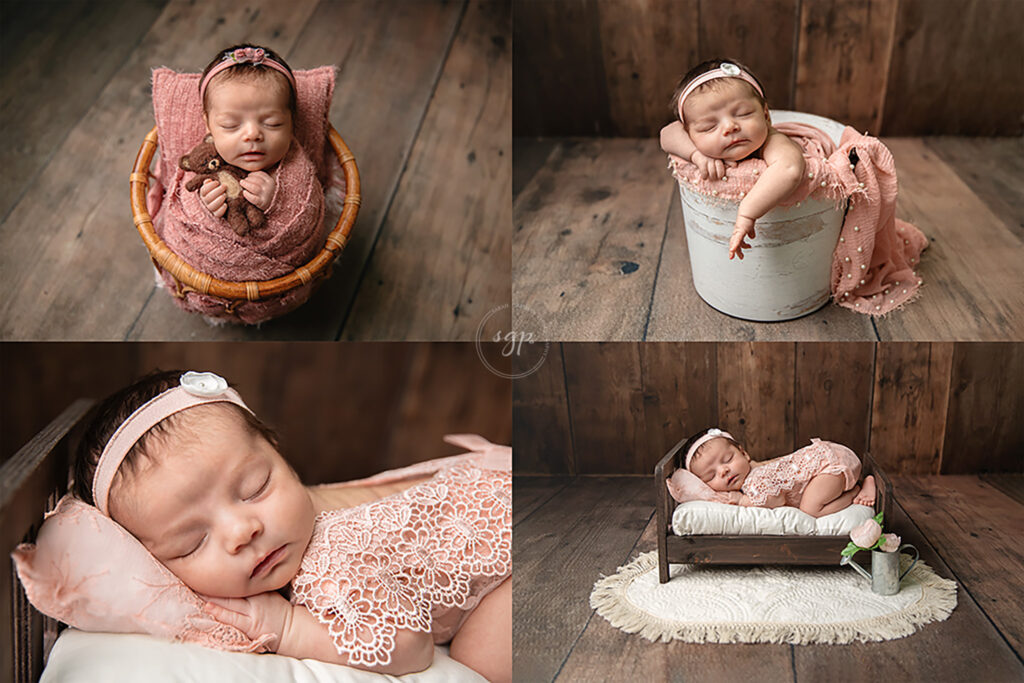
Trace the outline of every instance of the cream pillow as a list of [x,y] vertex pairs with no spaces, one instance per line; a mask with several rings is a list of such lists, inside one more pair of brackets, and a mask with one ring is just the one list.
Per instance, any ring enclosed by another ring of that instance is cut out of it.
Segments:
[[483,677],[447,656],[447,648],[436,647],[433,665],[425,671],[397,678],[308,659],[303,660],[270,654],[257,654],[220,651],[189,643],[176,643],[146,635],[93,633],[67,628],[57,639],[39,683],[134,683],[141,680],[150,683],[176,683],[182,681],[220,683],[267,681],[294,681],[298,683],[374,683],[399,680],[410,683],[487,683]]
[[679,504],[673,513],[672,528],[676,535],[781,535],[832,536],[845,535],[864,520],[872,518],[875,513],[871,507],[860,505],[852,505],[841,511],[818,518],[808,515],[797,508],[785,506],[777,508],[745,507],[716,502],[698,500]]

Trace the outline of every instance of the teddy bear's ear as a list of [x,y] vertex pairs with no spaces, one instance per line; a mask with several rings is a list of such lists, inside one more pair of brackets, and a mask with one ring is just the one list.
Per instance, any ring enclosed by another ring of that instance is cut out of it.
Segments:
[[190,167],[189,156],[187,155],[182,156],[179,162],[179,167],[185,170],[194,170]]
[[208,134],[204,137],[203,142],[208,143],[208,144],[213,142],[212,134]]

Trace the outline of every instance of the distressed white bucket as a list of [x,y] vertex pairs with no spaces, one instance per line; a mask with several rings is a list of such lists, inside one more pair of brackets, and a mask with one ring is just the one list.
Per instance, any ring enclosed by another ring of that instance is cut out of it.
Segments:
[[[744,259],[728,260],[728,248],[739,206],[739,202],[727,202],[698,193],[680,184],[680,192],[694,286],[700,297],[712,307],[730,316],[753,321],[779,321],[793,319],[814,312],[827,303],[830,295],[830,272],[833,251],[837,243],[846,207],[838,208],[832,200],[805,200],[799,206],[777,207],[756,222],[756,238],[748,241],[752,248],[744,251]],[[823,117],[793,111],[771,111],[772,123],[797,122],[812,125],[828,134],[838,145],[845,125]]]

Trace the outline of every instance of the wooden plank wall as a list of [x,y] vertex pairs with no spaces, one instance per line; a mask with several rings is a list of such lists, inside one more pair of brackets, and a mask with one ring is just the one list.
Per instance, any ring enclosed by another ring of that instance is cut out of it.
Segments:
[[256,414],[279,432],[284,454],[307,483],[340,481],[365,476],[386,469],[459,452],[458,448],[441,442],[444,433],[476,432],[496,443],[511,443],[511,382],[493,375],[480,363],[472,343],[265,343],[261,344],[175,343],[67,343],[5,344],[0,359],[0,374],[6,387],[0,400],[0,461],[9,457],[77,397],[102,398],[153,369],[196,369],[214,371],[229,379]]
[[570,343],[553,345],[547,361],[535,374],[514,383],[514,443],[517,474],[649,474],[657,461],[677,441],[707,426],[717,425],[732,432],[758,460],[788,453],[818,437],[846,444],[859,454],[868,451],[891,474],[964,474],[1024,470],[1024,387],[1024,345],[1017,343],[677,343],[640,343]]
[[1024,4],[1016,0],[681,0],[560,0],[556,2],[515,1],[514,8],[514,135],[519,136],[652,136],[672,118],[667,105],[679,77],[702,60],[725,56],[742,61],[760,77],[773,108],[802,110],[824,115],[878,135],[1020,135],[1024,130],[1024,82],[1019,77],[1019,65],[1024,59]]

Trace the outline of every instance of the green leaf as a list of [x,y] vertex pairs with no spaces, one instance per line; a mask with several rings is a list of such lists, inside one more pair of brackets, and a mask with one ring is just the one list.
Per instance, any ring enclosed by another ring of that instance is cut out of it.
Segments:
[[883,514],[884,514],[881,510],[876,516],[875,514],[874,521],[876,521],[881,527],[883,524]]

